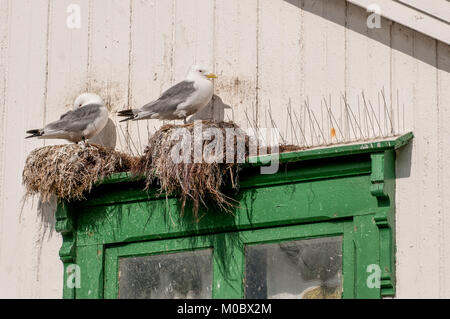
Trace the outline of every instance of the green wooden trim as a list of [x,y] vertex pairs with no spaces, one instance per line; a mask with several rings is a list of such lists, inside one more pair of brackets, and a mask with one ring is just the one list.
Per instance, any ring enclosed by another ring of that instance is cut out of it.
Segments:
[[[116,246],[106,249],[105,268],[105,298],[114,299],[118,297],[118,278],[119,260],[120,258],[144,256],[159,254],[166,254],[179,252],[213,248],[214,237],[206,236],[199,236],[194,239],[192,238],[178,238],[166,240],[162,240],[142,242],[130,243],[119,246]],[[213,249],[213,259],[216,259],[216,253]],[[214,278],[215,274],[213,271],[213,284],[215,279]]]
[[[251,245],[267,244],[276,243],[299,240],[303,240],[315,238],[326,237],[343,236],[343,244],[342,251],[343,255],[342,262],[343,260],[342,272],[346,269],[351,271],[352,260],[345,254],[351,254],[351,251],[347,251],[345,248],[346,236],[345,230],[347,224],[352,224],[352,221],[343,221],[339,222],[326,222],[314,223],[303,225],[296,225],[247,231],[242,232],[242,242],[244,246]],[[343,282],[343,293],[342,298],[350,298],[352,295],[351,289],[348,284]],[[347,294],[345,291],[346,286],[350,290]],[[350,271],[346,275],[353,277]],[[245,272],[244,267],[241,273]]]
[[103,275],[104,269],[103,271],[104,245],[90,245],[88,246],[77,246],[77,264],[80,268],[80,275],[81,283],[80,288],[76,288],[76,299],[98,299],[103,298]]
[[134,176],[129,172],[122,172],[120,173],[115,173],[105,178],[101,181],[96,183],[98,185],[104,185],[115,184],[125,182],[127,182],[133,179],[138,180],[141,178]]
[[[321,237],[340,236],[344,235],[344,228],[346,224],[352,224],[351,221],[335,223],[321,223],[253,230],[237,232],[228,232],[205,236],[185,237],[172,239],[130,243],[111,247],[106,249],[105,276],[105,298],[118,298],[118,267],[120,258],[173,253],[211,248],[213,251],[213,271],[212,294],[213,298],[221,299],[225,298],[229,299],[244,298],[244,276],[245,272],[244,249],[246,245],[252,245],[290,241]],[[82,292],[85,297],[86,289],[94,289],[100,284],[95,282],[97,277],[91,277],[92,284]],[[351,256],[343,259],[350,263],[352,261]],[[346,296],[353,296],[350,291]]]
[[63,263],[63,298],[67,299],[71,299],[75,298],[75,288],[68,284],[70,278],[69,277],[74,275],[73,272],[72,265],[76,258],[75,248],[76,240],[74,222],[70,208],[70,207],[67,203],[58,204],[55,215],[56,221],[55,226],[55,230],[61,233],[63,242],[59,252],[60,259]]
[[408,132],[408,133],[402,135],[395,139],[395,143],[394,148],[395,150],[400,148],[409,143],[414,137],[414,136],[412,132]]
[[366,215],[364,216],[355,216],[354,221],[354,233],[353,231],[356,254],[356,260],[355,264],[356,268],[356,298],[372,299],[381,298],[380,288],[376,283],[376,275],[372,278],[368,276],[372,275],[380,267],[379,240],[379,233],[376,225],[374,221],[373,215]]
[[240,238],[241,234],[238,232],[231,232],[227,233],[222,233],[214,235],[214,257],[213,271],[214,275],[213,288],[213,299],[240,299],[244,297],[242,288],[244,280],[243,268],[244,266],[244,253],[242,243]]
[[377,199],[371,195],[368,190],[370,186],[370,175],[365,175],[348,177],[344,179],[331,179],[317,180],[306,183],[297,183],[244,190],[240,193],[240,199],[239,206],[233,215],[214,211],[201,211],[205,216],[198,222],[194,221],[189,213],[182,217],[179,213],[179,205],[176,199],[152,201],[133,203],[124,203],[120,205],[96,206],[82,211],[78,217],[77,240],[79,245],[105,244],[176,237],[217,232],[287,225],[324,220],[337,220],[358,215],[370,214],[379,210]]
[[[288,152],[279,154],[279,162],[281,163],[295,161],[309,160],[321,158],[352,155],[357,154],[379,152],[391,149],[397,149],[408,143],[413,137],[413,133],[410,132],[393,139],[384,140],[371,142],[336,146],[324,147],[294,152]],[[272,156],[270,153],[269,155],[257,156],[249,158],[248,162],[253,165],[264,165],[271,161]]]
[[[366,154],[364,155],[357,155],[345,158],[338,158],[282,164],[279,170],[276,174],[260,174],[259,168],[246,167],[240,173],[240,190],[259,187],[324,179],[370,174],[371,168],[370,157]],[[71,203],[77,210],[95,206],[116,205],[119,203],[135,202],[155,200],[165,200],[166,194],[161,194],[157,188],[152,188],[148,191],[144,191],[145,186],[142,180],[127,177],[127,172],[110,179],[107,183],[100,184],[92,190],[90,194],[86,194],[86,201]],[[168,198],[176,198],[169,194]],[[120,188],[116,186],[120,184]]]
[[330,222],[312,223],[304,225],[294,225],[281,227],[267,228],[240,232],[242,233],[240,239],[244,245],[266,244],[275,243],[303,239],[307,239],[342,235],[344,231],[345,220],[340,222]]
[[373,168],[372,169],[371,179],[372,183],[371,190],[372,195],[376,197],[378,201],[378,206],[382,209],[375,214],[374,221],[379,230],[381,282],[381,294],[384,296],[395,296],[395,218],[394,214],[395,196],[395,150],[387,150],[382,153],[376,153],[371,155]]
[[[395,150],[409,142],[413,135],[409,133],[392,140],[332,147],[280,154],[280,170],[274,175],[261,175],[258,166],[263,165],[264,159],[260,158],[244,165],[240,174],[241,188],[236,197],[240,204],[232,214],[221,213],[212,207],[207,211],[201,210],[202,219],[197,223],[187,213],[181,218],[177,197],[161,195],[154,187],[148,192],[143,191],[144,184],[142,178],[133,178],[127,173],[115,174],[96,185],[85,201],[59,204],[56,216],[56,230],[62,233],[63,241],[60,253],[64,266],[64,298],[114,298],[117,290],[117,270],[117,258],[129,247],[135,254],[138,247],[156,247],[161,243],[174,242],[187,242],[194,237],[199,239],[198,244],[205,240],[226,243],[228,258],[234,261],[234,266],[228,267],[234,279],[224,283],[220,274],[215,270],[213,282],[213,298],[243,298],[244,241],[256,233],[255,242],[266,242],[271,240],[282,240],[291,228],[298,230],[296,234],[329,224],[335,224],[344,235],[343,246],[343,298],[376,298],[395,295]],[[68,267],[75,262],[81,269],[81,287],[73,290],[67,287]],[[373,265],[379,266],[381,270],[380,287],[371,287],[367,284],[370,274],[367,267]],[[219,269],[221,260],[214,256],[214,269]],[[237,233],[242,237],[239,245],[229,245],[236,240]],[[173,250],[183,245],[174,243]]]
[[63,237],[63,243],[59,253],[60,257],[63,262],[72,262],[75,257],[75,245],[74,228],[72,216],[68,203],[64,203],[57,206],[57,210],[55,214],[56,222],[55,227],[56,231],[61,233]]
[[[407,144],[414,136],[412,132],[409,132],[394,139],[390,139],[364,143],[358,143],[345,145],[322,147],[300,151],[291,152],[287,152],[279,154],[279,162],[283,163],[316,159],[351,155],[368,153],[381,152],[388,149],[397,149]],[[115,173],[98,184],[113,184],[125,182],[130,180],[131,174],[129,173]],[[272,158],[270,154],[269,155],[257,156],[248,158],[246,163],[242,166],[257,166],[266,165],[268,161]],[[134,177],[134,180],[139,180],[139,177]]]
[[105,250],[104,281],[104,299],[116,299],[118,292],[118,274],[119,264],[118,255],[119,257],[118,251],[119,247],[109,247]]
[[343,256],[342,257],[343,262],[342,271],[343,290],[342,299],[351,299],[355,298],[357,289],[356,282],[356,250],[354,234],[354,222],[348,222],[343,225],[344,229],[344,234],[342,252]]

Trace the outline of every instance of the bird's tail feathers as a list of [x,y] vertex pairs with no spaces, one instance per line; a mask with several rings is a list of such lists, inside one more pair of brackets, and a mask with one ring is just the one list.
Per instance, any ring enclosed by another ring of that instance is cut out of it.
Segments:
[[127,110],[122,110],[117,112],[117,115],[123,117],[128,117],[118,122],[123,122],[125,121],[132,120],[135,116],[134,110],[132,109],[125,109]]
[[127,110],[122,110],[117,112],[117,115],[120,116],[133,116],[134,114],[134,110],[132,109],[125,109]]
[[25,137],[26,139],[29,138],[41,136],[43,135],[43,131],[40,129],[32,129],[34,130],[29,130],[25,132],[28,134],[32,134],[30,135]]

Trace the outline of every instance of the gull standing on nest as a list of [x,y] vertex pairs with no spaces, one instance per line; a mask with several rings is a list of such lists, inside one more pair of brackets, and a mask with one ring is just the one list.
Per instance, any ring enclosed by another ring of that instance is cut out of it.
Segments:
[[74,103],[75,110],[64,113],[59,120],[49,123],[43,128],[30,130],[25,133],[32,134],[26,137],[27,138],[37,137],[40,139],[65,139],[71,142],[76,143],[89,139],[97,135],[105,126],[108,120],[108,110],[101,98],[97,95],[92,93],[84,93],[77,97]]
[[118,112],[118,116],[128,117],[120,121],[151,119],[170,120],[183,119],[186,125],[186,118],[191,115],[202,110],[210,101],[213,95],[213,84],[209,79],[218,78],[215,74],[209,73],[202,66],[194,65],[190,69],[185,80],[173,86],[163,93],[160,98],[145,105],[138,109],[129,109]]

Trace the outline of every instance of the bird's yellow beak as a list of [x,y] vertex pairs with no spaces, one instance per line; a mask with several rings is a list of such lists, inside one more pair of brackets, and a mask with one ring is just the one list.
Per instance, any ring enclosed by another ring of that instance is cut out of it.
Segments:
[[216,75],[212,73],[208,74],[206,74],[206,77],[211,79],[216,78],[217,78],[217,75]]

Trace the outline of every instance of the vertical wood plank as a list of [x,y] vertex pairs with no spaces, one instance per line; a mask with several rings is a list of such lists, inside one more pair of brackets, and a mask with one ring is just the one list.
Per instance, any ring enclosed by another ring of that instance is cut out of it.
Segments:
[[[391,103],[390,75],[391,71],[390,31],[391,22],[381,17],[381,28],[369,28],[367,24],[368,13],[363,9],[348,3],[347,16],[347,40],[346,44],[347,52],[346,61],[347,69],[346,84],[347,90],[348,112],[343,109],[346,124],[344,125],[347,136],[353,138],[365,138],[386,136],[390,135],[390,127],[388,118],[385,110],[381,92],[384,91],[388,111]],[[371,102],[373,109],[367,104],[367,111],[362,98],[363,90],[367,103]]]
[[439,221],[439,281],[440,285],[439,290],[439,298],[447,298],[450,294],[450,273],[447,268],[450,263],[450,236],[448,232],[450,228],[450,220],[449,216],[450,206],[450,199],[447,191],[450,187],[450,171],[449,167],[450,151],[450,129],[449,125],[450,121],[450,90],[450,46],[438,41],[437,46],[437,87],[439,127],[438,135],[439,163],[439,187],[440,207],[438,215]]
[[[8,57],[9,35],[9,16],[10,0],[0,0],[0,21],[4,21],[0,26],[0,135],[5,137],[6,115],[7,83],[8,67]],[[2,137],[0,140],[0,212],[3,211],[4,192],[3,187],[4,189],[4,171],[5,167],[3,158],[5,141]],[[0,230],[2,226],[2,217],[0,214]],[[0,248],[1,246],[1,235],[0,237]]]
[[[209,70],[214,71],[214,61],[215,41],[214,37],[215,23],[215,2],[207,0],[174,0],[174,20],[173,41],[174,45],[172,71],[172,85],[184,79],[191,65],[196,64],[201,65]],[[213,117],[213,103],[210,103],[204,110],[195,115],[192,119],[209,119]]]
[[[129,97],[131,108],[138,108],[158,98],[164,90],[170,87],[172,76],[172,56],[174,45],[172,41],[173,29],[173,1],[133,1],[131,33],[131,61]],[[162,122],[158,120],[145,120],[143,121],[135,121],[129,123],[128,128],[131,136],[141,152],[146,147],[149,135],[158,128]]]
[[416,297],[438,297],[443,288],[442,275],[442,236],[439,232],[443,225],[442,215],[444,202],[440,190],[444,182],[442,174],[439,170],[444,160],[441,145],[440,132],[444,114],[440,114],[440,94],[438,90],[438,74],[436,68],[437,49],[435,40],[399,25],[393,25],[393,92],[399,92],[400,103],[404,103],[405,128],[413,130],[415,137],[411,146],[399,151],[397,155],[397,165],[396,207],[397,225],[396,229],[398,290],[397,297],[401,298]]
[[[19,296],[32,298],[38,296],[39,266],[39,251],[35,245],[35,241],[39,234],[39,229],[35,227],[36,217],[36,208],[28,201],[23,207],[21,201],[24,191],[20,178],[26,157],[33,148],[42,145],[41,141],[24,140],[26,130],[42,125],[44,104],[47,50],[47,22],[49,6],[47,0],[37,1],[9,1],[9,18],[8,29],[9,38],[15,41],[9,41],[7,62],[8,60],[6,79],[7,92],[4,103],[4,141],[4,153],[1,160],[8,165],[2,178],[3,187],[1,219],[2,218],[0,233],[1,237],[0,257],[1,265],[0,280],[4,286],[9,286],[8,292],[1,292],[11,296]],[[62,266],[58,264],[50,268],[58,273],[54,276],[48,276],[57,282],[62,272],[54,269]],[[20,238],[20,240],[11,240],[15,238]]]
[[174,0],[174,6],[175,10],[174,17],[174,40],[175,46],[173,58],[173,84],[184,79],[188,70],[192,64],[199,64],[212,70],[214,65],[213,54],[214,20],[214,2],[207,0]]
[[301,40],[301,16],[300,1],[295,0],[289,1],[280,1],[260,0],[260,8],[258,32],[259,36],[258,59],[258,99],[256,107],[257,120],[259,127],[272,127],[269,113],[270,109],[275,125],[283,136],[289,136],[286,142],[290,141],[292,135],[287,129],[287,105],[300,105],[302,98],[300,87],[301,79],[301,50],[299,44]]
[[435,249],[439,242],[439,200],[438,181],[439,175],[437,158],[438,150],[438,109],[437,104],[436,41],[415,31],[414,40],[413,55],[416,59],[413,78],[414,82],[414,124],[415,143],[413,147],[413,162],[416,167],[417,180],[417,192],[418,204],[415,208],[418,213],[416,221],[420,227],[416,235],[416,247],[419,254],[417,262],[418,267],[417,272],[416,284],[422,287],[417,293],[419,298],[424,297],[430,298],[438,297],[439,284],[439,249]]
[[414,69],[413,67],[415,60],[413,56],[414,38],[414,31],[397,23],[393,23],[392,28],[392,39],[391,43],[392,53],[392,77],[391,75],[392,87],[393,104],[399,115],[394,121],[398,132],[405,132],[413,130],[414,126],[414,112],[413,107],[414,87],[411,80],[405,80],[405,74],[411,75]]
[[[377,105],[379,109],[378,114],[378,119],[381,129],[381,136],[392,136],[394,132],[392,126],[395,119],[390,117],[393,117],[391,86],[391,30],[392,22],[382,17],[380,23],[381,28],[368,28],[367,33],[368,50],[366,54],[368,59],[363,63],[367,64],[367,78],[368,82],[367,90],[368,96],[373,102],[374,106]],[[361,126],[366,121],[363,116],[363,108],[361,105],[359,113],[361,114]],[[367,129],[367,136],[372,137],[374,132],[370,133],[369,125],[366,123]],[[366,17],[371,14],[366,12]],[[367,25],[367,18],[364,20]]]
[[256,105],[257,93],[257,40],[258,0],[242,1],[216,0],[215,21],[216,25],[215,36],[215,71],[219,77],[215,82],[215,94],[221,99],[222,103],[231,107],[231,109],[224,109],[220,101],[215,101],[216,112],[219,112],[218,118],[222,118],[234,121],[243,128],[247,128],[250,125],[246,119],[245,112],[250,116],[252,113],[252,105]]
[[109,100],[111,111],[119,110],[128,106],[128,84],[130,57],[130,0],[123,1],[113,0],[95,0],[90,3],[90,27],[88,73],[88,88],[100,90],[105,95],[104,99]]
[[[346,94],[349,104],[347,109],[343,106],[342,110],[344,121],[343,129],[346,139],[357,139],[362,135],[366,135],[369,131],[369,125],[365,125],[359,129],[354,116],[358,116],[358,121],[361,108],[358,97],[364,89],[367,99],[372,102],[376,112],[378,113],[376,96],[379,88],[369,86],[369,75],[371,71],[370,63],[367,61],[369,53],[369,42],[367,38],[368,30],[366,23],[367,15],[363,9],[351,4],[347,4],[347,21],[346,56]],[[376,128],[376,135],[381,135],[380,129]],[[342,100],[340,105],[345,105]]]
[[[397,152],[396,161],[396,244],[396,265],[397,297],[402,298],[412,297],[417,277],[417,265],[416,260],[420,257],[417,248],[416,234],[419,230],[418,213],[417,208],[419,204],[417,195],[418,191],[415,187],[409,187],[418,183],[418,168],[411,166],[411,152],[416,146],[417,140],[413,139],[412,146],[409,145]],[[413,130],[415,136],[414,123],[414,87],[411,81],[405,81],[405,74],[408,74],[408,78],[412,79],[415,62],[413,55],[414,41],[414,31],[398,24],[394,24],[392,31],[392,85],[395,96],[397,108],[405,109],[404,115],[397,124],[402,130]]]
[[110,116],[115,122],[111,127],[111,134],[117,134],[116,148],[134,154],[138,152],[134,139],[128,132],[129,123],[118,125],[117,119],[114,115],[119,110],[128,108],[130,93],[130,88],[131,42],[132,23],[131,19],[132,5],[131,0],[91,0],[89,10],[90,14],[89,19],[89,46],[87,67],[88,71],[88,90],[98,93],[104,100],[108,106],[110,111]]
[[316,135],[309,125],[305,125],[303,129],[309,140],[316,144],[328,143],[332,141],[336,142],[339,135],[332,139],[331,131],[333,127],[338,135],[340,131],[336,124],[330,123],[330,117],[325,107],[324,98],[337,122],[341,122],[340,115],[340,95],[346,92],[345,81],[345,36],[346,6],[344,1],[323,1],[303,0],[303,23],[301,48],[302,62],[302,77],[301,81],[302,97],[301,105],[296,106],[299,113],[304,117],[310,118],[309,114],[305,109],[303,103],[306,98],[309,102],[309,107],[314,114],[322,129],[322,133],[316,128]]
[[[41,126],[58,119],[62,113],[66,112],[73,109],[73,104],[77,96],[81,93],[86,92],[86,67],[88,59],[88,31],[89,9],[89,0],[77,1],[80,9],[80,28],[68,28],[67,21],[70,14],[66,11],[73,2],[69,0],[51,1],[51,14],[49,22],[48,67],[48,73],[46,99],[46,104],[44,112],[44,122],[39,124]],[[45,145],[51,145],[68,143],[63,140],[44,140]]]
[[[439,185],[438,156],[439,152],[438,139],[439,122],[438,113],[436,58],[436,44],[435,40],[403,27],[395,26],[393,33],[393,90],[401,92],[405,99],[405,126],[412,129],[415,136],[412,147],[401,150],[397,157],[397,185],[396,189],[397,217],[397,260],[398,298],[419,297],[425,297],[429,298],[438,297],[440,284],[439,279],[439,247],[439,232],[440,214]],[[418,285],[422,288],[417,290]]]
[[[35,112],[40,116],[30,115],[34,124],[31,128],[41,127],[59,118],[61,114],[73,108],[73,103],[77,95],[86,91],[86,74],[88,34],[88,0],[75,1],[63,0],[61,1],[50,1],[47,7],[48,15],[45,20],[47,25],[46,39],[37,39],[36,46],[45,46],[46,52],[35,53],[43,58],[41,66],[45,67],[43,82],[44,91],[42,96],[44,107]],[[38,211],[36,219],[39,219],[39,232],[34,240],[36,246],[34,250],[37,273],[36,277],[39,283],[36,293],[41,296],[52,293],[58,298],[62,296],[62,278],[63,271],[48,271],[56,267],[64,267],[59,259],[58,251],[61,245],[61,237],[52,235],[56,202],[42,204],[34,203]],[[41,145],[52,145],[68,143],[63,140],[36,140]],[[70,16],[76,13],[79,8],[79,27],[67,23]],[[37,20],[32,23],[37,24]],[[48,282],[48,286],[43,284]]]

